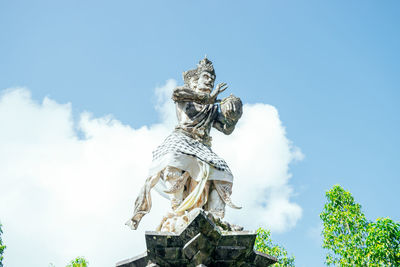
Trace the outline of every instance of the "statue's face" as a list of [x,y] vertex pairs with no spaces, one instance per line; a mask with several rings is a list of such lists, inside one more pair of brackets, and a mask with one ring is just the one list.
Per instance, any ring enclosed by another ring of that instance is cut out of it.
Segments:
[[202,72],[199,77],[198,81],[197,82],[197,86],[196,90],[201,91],[199,92],[211,93],[212,90],[214,86],[215,77],[216,76],[208,72]]

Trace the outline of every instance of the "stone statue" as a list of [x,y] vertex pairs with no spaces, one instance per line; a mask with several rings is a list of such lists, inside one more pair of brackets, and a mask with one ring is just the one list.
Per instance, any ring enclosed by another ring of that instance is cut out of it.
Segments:
[[215,72],[211,61],[205,58],[199,62],[196,69],[190,70],[183,73],[184,85],[176,87],[173,92],[172,99],[175,103],[178,123],[175,129],[153,153],[153,158],[148,177],[135,203],[133,216],[126,224],[136,230],[142,217],[150,211],[152,203],[150,191],[153,187],[162,195],[171,200],[171,209],[163,219],[157,230],[161,231],[176,232],[185,227],[191,219],[192,211],[202,209],[210,214],[215,218],[219,220],[225,216],[225,204],[236,209],[240,208],[233,204],[230,197],[232,192],[233,176],[225,161],[214,153],[211,149],[211,141],[210,130],[212,126],[227,135],[231,134],[242,114],[242,103],[240,99],[232,95],[221,100],[217,99],[218,95],[227,89],[227,83],[219,83],[214,90]]

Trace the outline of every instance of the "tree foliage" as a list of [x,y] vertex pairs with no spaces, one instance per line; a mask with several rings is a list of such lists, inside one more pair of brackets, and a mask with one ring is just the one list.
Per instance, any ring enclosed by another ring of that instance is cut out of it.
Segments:
[[395,222],[388,218],[379,218],[374,222],[368,221],[361,210],[361,206],[355,202],[353,197],[350,192],[346,191],[338,184],[326,193],[327,202],[320,217],[323,222],[323,248],[327,249],[326,262],[327,265],[347,266],[400,266],[400,224]]
[[71,261],[66,267],[87,267],[89,263],[88,262],[84,257],[77,257],[77,258]]
[[257,235],[255,243],[255,248],[256,250],[275,257],[279,260],[278,261],[277,263],[272,266],[277,267],[295,267],[294,263],[295,259],[293,255],[289,257],[287,251],[282,247],[276,244],[274,244],[270,238],[270,231],[266,230],[260,227],[257,231]]
[[3,253],[6,247],[7,246],[3,245],[3,244],[1,236],[3,232],[2,231],[2,225],[0,222],[0,267],[3,267]]

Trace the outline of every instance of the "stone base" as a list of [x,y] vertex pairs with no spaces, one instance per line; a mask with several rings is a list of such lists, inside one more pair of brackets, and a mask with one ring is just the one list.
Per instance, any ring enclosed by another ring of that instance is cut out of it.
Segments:
[[147,252],[136,257],[119,262],[115,265],[119,267],[171,266],[268,266],[277,262],[276,258],[253,249],[256,236],[255,231],[226,232],[221,230],[207,215],[204,211],[200,210],[197,215],[182,232],[178,233],[146,231],[145,237],[146,237]]

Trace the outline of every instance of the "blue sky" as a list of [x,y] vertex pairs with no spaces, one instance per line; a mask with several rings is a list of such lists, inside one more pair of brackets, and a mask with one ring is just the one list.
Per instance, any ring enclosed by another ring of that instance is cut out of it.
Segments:
[[295,193],[293,200],[303,208],[303,214],[296,226],[284,233],[273,233],[273,238],[295,255],[297,266],[323,266],[323,253],[317,233],[320,221],[318,216],[324,204],[324,193],[335,184],[340,184],[352,193],[370,219],[387,216],[399,222],[400,218],[398,211],[399,166],[400,94],[400,20],[398,14],[400,3],[395,1],[247,1],[106,1],[1,1],[0,9],[0,90],[21,86],[30,89],[33,99],[40,101],[46,96],[60,103],[71,103],[74,116],[78,116],[83,111],[89,111],[97,117],[111,114],[120,121],[134,128],[159,122],[155,106],[154,88],[161,86],[170,78],[182,83],[181,73],[195,65],[205,54],[214,62],[218,82],[228,82],[229,92],[241,97],[244,103],[265,103],[276,107],[289,138],[305,155],[304,160],[290,165],[291,178],[290,184]]

